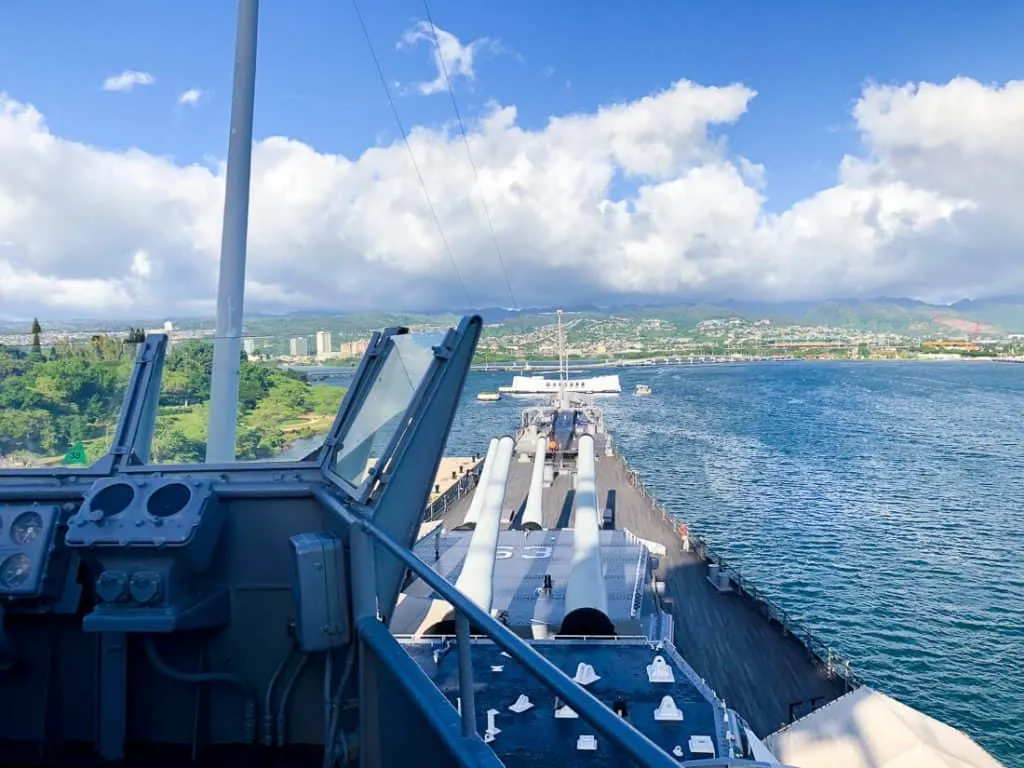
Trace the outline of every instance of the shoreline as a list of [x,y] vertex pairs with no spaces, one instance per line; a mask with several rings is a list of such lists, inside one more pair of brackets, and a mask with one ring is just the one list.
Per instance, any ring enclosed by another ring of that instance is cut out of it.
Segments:
[[[699,367],[758,364],[807,362],[830,363],[914,363],[959,362],[967,363],[984,362],[1024,363],[1024,358],[974,357],[931,355],[917,357],[840,358],[818,357],[797,357],[766,359],[731,359],[725,358],[695,362],[683,361],[677,362],[663,357],[642,359],[627,362],[597,363],[582,361],[575,364],[569,361],[569,372],[612,370],[646,367]],[[530,369],[511,363],[491,363],[487,369],[475,364],[470,370],[471,373],[512,373],[535,376],[542,376],[546,373],[557,373],[557,367],[553,365],[533,366]]]

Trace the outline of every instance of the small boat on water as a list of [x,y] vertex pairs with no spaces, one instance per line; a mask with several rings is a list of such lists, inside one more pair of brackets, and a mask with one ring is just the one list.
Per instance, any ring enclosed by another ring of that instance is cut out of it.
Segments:
[[492,402],[499,401],[501,398],[501,394],[498,392],[479,392],[476,397],[477,401]]
[[637,384],[635,390],[635,395],[651,395],[652,391],[650,386],[645,384]]

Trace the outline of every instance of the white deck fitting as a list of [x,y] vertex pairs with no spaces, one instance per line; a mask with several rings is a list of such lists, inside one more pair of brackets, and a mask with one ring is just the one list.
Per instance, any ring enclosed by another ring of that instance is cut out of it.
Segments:
[[[704,735],[695,735],[690,737],[688,746],[691,752],[699,754],[706,754],[712,756],[716,755],[712,737]],[[834,768],[838,764],[832,764]]]
[[678,722],[683,720],[683,713],[677,706],[671,696],[664,696],[659,706],[654,713],[654,719],[657,721],[674,721]]
[[563,705],[555,709],[554,713],[554,717],[558,719],[578,719],[578,714],[571,708],[567,705]]
[[663,657],[659,655],[654,657],[653,662],[646,666],[649,682],[654,683],[674,683],[674,675],[671,667],[668,665]]
[[526,711],[530,709],[534,706],[528,696],[522,693],[513,704],[509,706],[510,710],[518,714]]
[[580,662],[577,668],[573,681],[585,687],[600,679],[592,665],[586,663]]
[[487,726],[484,739],[486,743],[493,741],[497,734],[498,734],[502,731],[496,725],[495,719],[499,711],[492,708],[487,711]]

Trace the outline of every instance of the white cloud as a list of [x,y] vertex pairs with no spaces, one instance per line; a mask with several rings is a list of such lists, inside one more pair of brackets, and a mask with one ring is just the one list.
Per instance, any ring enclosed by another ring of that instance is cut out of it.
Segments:
[[[429,46],[437,75],[433,81],[419,83],[416,87],[422,95],[431,95],[445,91],[448,87],[445,77],[445,70],[452,87],[459,77],[469,81],[475,80],[474,59],[481,50],[501,50],[498,42],[485,37],[475,40],[465,45],[454,35],[425,21],[420,21],[411,29],[404,33],[398,45],[400,49],[423,41]],[[438,41],[435,46],[435,33]]]
[[147,277],[151,274],[152,268],[148,254],[143,249],[135,252],[132,258],[131,271],[132,275],[143,278]]
[[196,88],[192,88],[181,93],[178,98],[178,103],[181,105],[196,105],[204,97],[205,93],[200,89]]
[[128,70],[116,75],[105,78],[102,88],[106,91],[131,91],[137,86],[145,86],[154,84],[155,80],[154,76],[146,72]]
[[[792,299],[892,294],[937,299],[1024,292],[1024,267],[1017,245],[1024,240],[1024,123],[1024,85],[987,86],[961,78],[944,85],[869,86],[852,111],[865,151],[840,160],[836,183],[775,214],[764,208],[772,170],[730,153],[725,143],[708,135],[742,118],[754,93],[743,86],[705,87],[684,81],[642,99],[554,119],[535,131],[517,126],[515,107],[494,107],[469,136],[482,187],[518,300],[524,304],[651,297]],[[223,198],[223,164],[182,166],[141,151],[109,152],[54,136],[36,109],[0,95],[0,243],[0,315],[70,313],[159,316],[211,311],[215,294]],[[402,144],[374,146],[355,158],[322,153],[299,141],[274,136],[255,145],[248,270],[250,309],[464,306],[465,301]],[[409,138],[472,299],[477,305],[509,303],[461,136],[442,129],[415,128]]]

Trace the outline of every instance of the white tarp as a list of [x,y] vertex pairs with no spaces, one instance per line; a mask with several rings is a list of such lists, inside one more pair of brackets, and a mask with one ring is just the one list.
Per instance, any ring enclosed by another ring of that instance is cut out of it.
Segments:
[[885,695],[864,686],[836,700],[766,738],[766,745],[782,763],[804,768],[998,768],[1002,765],[965,734]]

